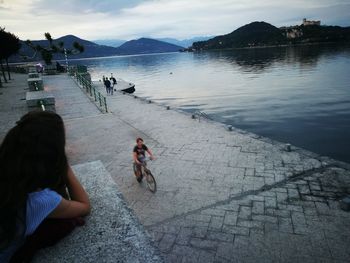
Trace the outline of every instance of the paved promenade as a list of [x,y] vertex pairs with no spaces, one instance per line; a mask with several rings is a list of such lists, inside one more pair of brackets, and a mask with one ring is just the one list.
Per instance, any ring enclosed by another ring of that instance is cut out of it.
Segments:
[[[348,262],[350,255],[350,213],[339,210],[339,199],[350,194],[350,178],[349,165],[294,147],[288,153],[283,144],[239,130],[227,131],[223,125],[202,119],[192,119],[190,115],[182,113],[120,93],[107,97],[110,113],[102,114],[66,75],[44,76],[44,85],[54,93],[57,101],[56,110],[65,120],[67,132],[67,151],[72,164],[101,160],[114,179],[127,202],[155,240],[168,262]],[[138,184],[132,175],[131,152],[137,136],[142,136],[157,157],[156,161],[149,163],[158,183],[157,194],[150,193],[144,184]],[[5,114],[7,107],[2,105],[8,100],[4,91],[0,96],[2,133],[14,117],[21,115],[21,107],[16,108],[17,113]],[[20,92],[15,92],[12,96],[20,96]]]

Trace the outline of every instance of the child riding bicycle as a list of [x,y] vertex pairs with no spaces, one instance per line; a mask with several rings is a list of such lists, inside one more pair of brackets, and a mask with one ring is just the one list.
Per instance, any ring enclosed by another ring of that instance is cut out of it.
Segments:
[[136,171],[135,176],[137,177],[137,181],[140,182],[142,181],[142,177],[141,168],[142,164],[144,163],[146,158],[145,153],[146,151],[150,156],[151,161],[152,159],[153,161],[154,157],[150,149],[143,143],[143,139],[141,138],[137,138],[136,140],[137,146],[136,144],[133,150],[133,159],[136,166]]

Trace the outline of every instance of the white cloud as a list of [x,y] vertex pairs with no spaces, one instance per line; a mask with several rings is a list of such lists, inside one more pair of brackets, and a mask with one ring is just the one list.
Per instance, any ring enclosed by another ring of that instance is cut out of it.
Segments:
[[187,38],[203,35],[215,35],[228,33],[241,26],[253,21],[265,21],[277,26],[301,23],[301,18],[317,19],[329,24],[343,23],[341,25],[350,25],[350,4],[348,0],[297,0],[291,1],[269,0],[265,1],[223,0],[149,0],[145,1],[135,0],[110,1],[104,0],[97,1],[89,0],[61,1],[53,0],[1,0],[0,5],[0,25],[24,39],[28,38],[35,39],[42,38],[44,32],[50,32],[55,38],[70,33],[86,39],[111,38],[130,39],[144,36],[151,37],[166,37]]

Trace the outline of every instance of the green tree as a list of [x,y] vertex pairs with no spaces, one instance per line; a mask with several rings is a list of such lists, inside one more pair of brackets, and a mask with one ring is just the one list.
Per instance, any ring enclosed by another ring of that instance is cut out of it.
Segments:
[[63,55],[66,49],[67,54],[75,54],[82,53],[84,50],[84,46],[75,41],[71,49],[67,49],[64,47],[64,43],[61,41],[56,44],[55,44],[53,39],[52,38],[50,33],[46,32],[44,35],[49,45],[47,46],[35,45],[31,42],[33,41],[27,40],[25,43],[35,51],[34,57],[36,53],[40,53],[42,58],[48,66],[52,63],[53,54],[58,53],[62,53]]
[[[5,55],[6,50],[5,49],[6,43],[8,39],[8,37],[6,33],[4,28],[0,28],[0,41],[2,44],[0,46],[0,57],[1,69],[3,76],[5,82],[8,82],[7,81],[3,66],[2,61]],[[0,85],[2,86],[1,76],[0,79]]]
[[11,77],[8,62],[9,57],[17,53],[18,53],[19,49],[20,49],[21,45],[19,38],[15,35],[9,32],[6,32],[5,29],[0,27],[0,43],[1,41],[0,50],[0,58],[1,68],[3,75],[4,81],[7,82],[5,71],[3,64],[3,60],[5,60],[7,67],[8,74],[8,78],[11,79]]

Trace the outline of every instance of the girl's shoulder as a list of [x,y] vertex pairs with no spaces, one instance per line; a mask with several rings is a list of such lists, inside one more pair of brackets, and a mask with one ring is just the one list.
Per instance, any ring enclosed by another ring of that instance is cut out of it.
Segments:
[[33,233],[39,224],[58,206],[62,199],[60,195],[54,191],[47,188],[36,192],[33,192],[28,195],[27,203],[26,218],[27,227],[26,231],[26,235]]
[[35,192],[29,193],[27,201],[27,208],[34,209],[40,209],[45,208],[50,209],[48,208],[54,206],[56,207],[60,202],[62,198],[58,193],[48,188]]
[[56,192],[48,188],[46,188],[44,189],[39,191],[33,192],[28,194],[28,199],[31,200],[42,200],[47,198],[50,199],[55,199],[60,197],[60,195]]

